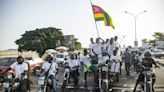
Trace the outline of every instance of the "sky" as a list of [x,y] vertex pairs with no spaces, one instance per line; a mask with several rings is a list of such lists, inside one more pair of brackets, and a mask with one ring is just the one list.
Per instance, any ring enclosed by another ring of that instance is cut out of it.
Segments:
[[[0,46],[0,50],[11,49],[16,49],[19,47],[15,44],[15,40],[19,39],[24,32],[30,30],[34,30],[37,28],[43,28],[50,27],[61,28],[64,35],[74,35],[81,42],[83,47],[88,47],[90,41],[90,37],[97,38],[97,33],[93,16],[90,0],[0,0],[0,41],[1,45]],[[137,40],[140,41],[145,38],[149,39],[153,39],[152,36],[153,32],[164,32],[164,17],[163,19],[164,13],[164,0],[92,0],[93,4],[101,7],[112,17],[114,26],[115,26],[115,30],[108,26],[104,25],[103,21],[97,23],[99,33],[101,38],[105,39],[110,38],[116,35],[119,37],[119,43],[120,41],[122,46],[124,43],[126,47],[129,45],[133,46],[134,41],[135,37],[134,36],[135,29],[134,18],[130,15],[123,12],[127,11],[135,15],[143,11],[147,11],[147,12],[139,15],[136,20],[137,26]],[[122,35],[126,35],[124,39]],[[141,43],[138,44],[141,45]]]

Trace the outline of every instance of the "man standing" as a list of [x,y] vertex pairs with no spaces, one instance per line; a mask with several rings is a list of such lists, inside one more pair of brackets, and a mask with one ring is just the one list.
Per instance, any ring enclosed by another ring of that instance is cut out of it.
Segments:
[[108,48],[108,53],[111,57],[113,54],[113,52],[115,48],[114,47],[113,42],[113,38],[110,38],[110,40]]
[[89,45],[90,51],[90,55],[93,56],[95,54],[93,53],[94,43],[93,38],[90,38],[90,42],[91,42]]
[[128,48],[126,48],[126,50],[124,54],[125,58],[124,56],[125,61],[124,59],[125,65],[126,75],[129,75],[130,69],[131,58],[130,51],[129,53]]
[[114,44],[114,49],[118,49],[119,48],[119,44],[117,40],[118,38],[116,35],[114,38],[113,46]]

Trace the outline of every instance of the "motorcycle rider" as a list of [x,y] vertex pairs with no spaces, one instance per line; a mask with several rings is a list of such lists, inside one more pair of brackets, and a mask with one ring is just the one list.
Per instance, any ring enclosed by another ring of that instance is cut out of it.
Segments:
[[116,76],[116,82],[119,82],[119,76],[120,68],[119,70],[120,66],[120,58],[118,54],[117,55],[117,50],[115,50],[114,49],[113,54],[110,58],[110,59],[112,62],[111,68],[111,72],[114,72]]
[[[96,43],[95,43],[93,48],[92,51],[94,55],[92,55],[94,56],[90,58],[92,58],[91,65],[92,63],[92,69],[94,76],[94,80],[96,84],[95,86],[99,85],[98,84],[98,69],[97,65],[102,62],[103,58],[102,57],[102,51],[101,47],[100,38],[97,38],[96,41]],[[94,58],[93,59],[93,57],[94,57]]]
[[15,62],[11,65],[10,66],[10,67],[3,72],[3,75],[7,73],[9,70],[14,69],[15,69],[15,76],[16,80],[19,80],[23,77],[25,77],[24,81],[23,79],[20,85],[20,88],[18,90],[22,92],[27,92],[27,85],[28,79],[27,81],[27,76],[24,75],[28,75],[28,68],[29,68],[27,63],[24,62],[24,59],[21,55],[17,57],[17,62]]
[[53,92],[57,92],[56,84],[57,84],[56,80],[56,76],[58,72],[58,67],[57,63],[53,61],[53,54],[48,54],[46,58],[46,62],[44,62],[42,66],[41,75],[45,75],[48,79],[49,77],[51,81],[51,87],[53,91]]
[[87,76],[88,74],[91,70],[91,64],[90,59],[88,55],[88,53],[86,49],[84,49],[84,54],[85,55],[81,56],[80,60],[82,64],[81,65],[83,66],[84,70],[84,77],[85,83],[85,87],[87,87]]
[[[153,59],[152,60],[151,54],[148,50],[146,53],[145,51],[144,57],[142,63],[143,66],[152,68],[154,64],[156,66],[154,67],[159,67]],[[139,73],[139,75],[134,88],[133,92],[136,92],[136,88],[139,83],[143,81],[144,81],[144,75],[143,71],[144,71],[142,67]],[[153,92],[154,92],[154,87],[153,86],[156,80],[156,77],[154,72],[152,75],[152,88]]]
[[[70,72],[71,77],[74,77],[74,85],[77,86],[78,86],[78,77],[79,73],[78,75],[79,62],[75,59],[75,55],[71,53],[70,55],[70,59],[67,59],[66,63],[68,63],[68,65],[71,71]],[[74,72],[74,68],[77,67],[77,68]],[[70,82],[70,77],[68,81]]]

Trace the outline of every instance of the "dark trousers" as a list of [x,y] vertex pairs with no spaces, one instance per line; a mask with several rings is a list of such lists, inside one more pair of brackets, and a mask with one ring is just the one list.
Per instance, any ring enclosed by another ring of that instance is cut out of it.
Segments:
[[130,69],[130,62],[125,62],[125,66],[126,74],[129,75]]
[[28,80],[27,79],[23,79],[25,80],[20,81],[20,90],[18,91],[23,92],[27,92],[27,84]]
[[98,80],[99,75],[98,74],[98,69],[97,64],[92,64],[92,68],[91,68],[94,75],[94,80],[97,85],[99,81]]
[[71,74],[70,72],[72,79],[73,77],[74,83],[77,87],[78,83],[78,76],[77,71],[71,71]]

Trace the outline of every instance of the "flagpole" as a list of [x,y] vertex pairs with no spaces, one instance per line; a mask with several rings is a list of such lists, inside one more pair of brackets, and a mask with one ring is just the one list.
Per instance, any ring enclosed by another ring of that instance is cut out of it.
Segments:
[[93,9],[92,5],[92,1],[90,0],[90,2],[92,9],[93,14],[92,14],[94,18],[95,25],[98,37],[99,38],[100,38],[97,25],[95,18]]

